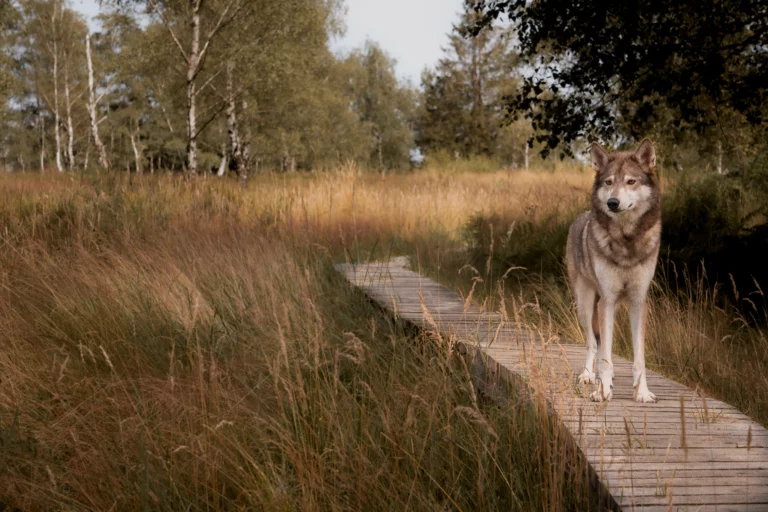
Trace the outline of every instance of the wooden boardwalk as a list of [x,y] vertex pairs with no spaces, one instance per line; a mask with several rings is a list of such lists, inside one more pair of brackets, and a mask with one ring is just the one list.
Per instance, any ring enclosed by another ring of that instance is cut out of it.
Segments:
[[544,392],[551,408],[566,427],[602,483],[622,510],[696,511],[713,510],[768,511],[768,431],[733,407],[721,401],[705,398],[690,388],[649,371],[647,384],[660,400],[654,404],[638,404],[632,401],[632,363],[614,355],[615,375],[613,401],[597,404],[585,398],[589,393],[576,385],[576,377],[583,366],[585,347],[579,344],[542,343],[531,333],[471,303],[467,308],[457,292],[395,264],[340,265],[336,268],[354,285],[360,287],[367,296],[402,319],[452,338],[477,354],[481,364],[473,370],[482,382],[492,383],[496,379],[515,380],[539,393]]

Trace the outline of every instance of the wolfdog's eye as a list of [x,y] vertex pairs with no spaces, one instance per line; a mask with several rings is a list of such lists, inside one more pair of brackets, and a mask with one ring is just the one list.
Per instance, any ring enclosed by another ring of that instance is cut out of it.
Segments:
[[632,179],[628,180],[627,183],[628,185],[632,185],[636,183],[636,180]]
[[611,179],[607,179],[606,181],[605,179],[605,184],[608,186],[612,185],[613,181]]

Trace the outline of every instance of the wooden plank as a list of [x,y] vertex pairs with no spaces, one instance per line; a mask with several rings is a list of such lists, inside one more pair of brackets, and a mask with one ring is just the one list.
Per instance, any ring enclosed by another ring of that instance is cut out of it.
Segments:
[[474,370],[496,399],[506,399],[491,383],[513,380],[529,393],[543,393],[553,412],[572,437],[601,481],[607,486],[617,505],[626,510],[768,510],[768,431],[727,403],[703,397],[699,392],[652,371],[647,372],[648,385],[660,400],[653,404],[637,404],[632,399],[632,362],[614,356],[614,393],[612,402],[596,404],[586,399],[592,387],[579,386],[576,381],[585,357],[584,345],[539,339],[536,333],[502,319],[501,314],[486,311],[444,286],[400,266],[382,263],[341,265],[336,268],[372,299],[395,315],[429,331],[435,331],[475,354]]
[[636,506],[634,510],[645,512],[732,512],[765,512],[767,508],[748,504],[742,504],[740,505],[704,505],[682,506],[675,506],[671,508],[667,505],[660,506],[656,505],[646,506]]

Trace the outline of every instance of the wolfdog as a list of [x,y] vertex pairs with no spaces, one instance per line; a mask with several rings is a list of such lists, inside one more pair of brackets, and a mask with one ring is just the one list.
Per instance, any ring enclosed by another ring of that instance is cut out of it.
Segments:
[[[648,390],[646,379],[644,345],[647,292],[654,274],[660,245],[661,229],[661,201],[655,169],[656,157],[653,144],[646,138],[634,152],[617,152],[609,154],[597,143],[593,143],[590,153],[596,174],[592,192],[592,211],[583,213],[574,221],[569,230],[566,253],[569,278],[576,300],[580,323],[586,332],[587,352],[585,365],[578,382],[585,384],[597,383],[597,389],[590,396],[593,401],[601,402],[612,398],[613,384],[612,343],[615,311],[618,304],[624,302],[628,308],[631,326],[634,357],[633,370],[633,399],[638,402],[656,402],[656,396]],[[592,369],[597,356],[597,376]]]

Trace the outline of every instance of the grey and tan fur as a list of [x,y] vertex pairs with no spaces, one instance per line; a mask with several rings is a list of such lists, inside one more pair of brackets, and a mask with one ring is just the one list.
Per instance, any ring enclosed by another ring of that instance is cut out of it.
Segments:
[[[591,149],[591,157],[596,173],[592,194],[592,210],[580,215],[570,227],[567,244],[567,261],[569,277],[576,300],[580,322],[586,332],[587,352],[585,367],[578,380],[583,384],[598,383],[597,390],[590,395],[593,401],[611,400],[613,385],[612,345],[615,310],[619,303],[626,303],[629,312],[634,352],[633,377],[633,399],[638,402],[656,402],[656,396],[648,390],[646,379],[644,345],[647,292],[654,274],[659,251],[661,231],[661,201],[655,169],[656,159],[654,147],[649,140],[644,140],[634,152],[619,152],[608,154],[596,142]],[[592,368],[597,358],[597,376]]]

